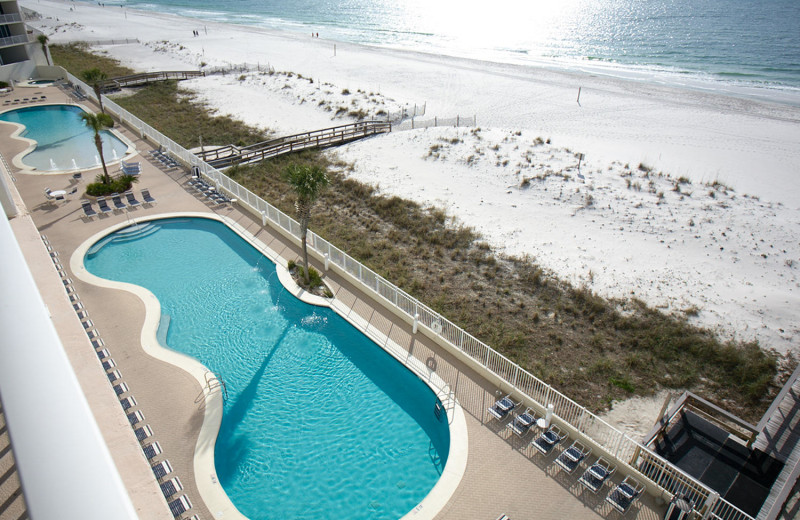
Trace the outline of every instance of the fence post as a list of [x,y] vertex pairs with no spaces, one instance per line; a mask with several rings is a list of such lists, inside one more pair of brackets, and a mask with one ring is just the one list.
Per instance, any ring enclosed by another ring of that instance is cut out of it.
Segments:
[[705,511],[703,515],[703,520],[708,520],[711,516],[713,510],[716,504],[720,497],[719,493],[712,491],[709,495],[704,505]]
[[330,257],[329,253],[325,253],[324,256],[324,268],[326,272],[329,270]]
[[412,333],[415,334],[417,333],[418,329],[419,318],[419,314],[417,312],[414,316],[413,324],[412,329]]

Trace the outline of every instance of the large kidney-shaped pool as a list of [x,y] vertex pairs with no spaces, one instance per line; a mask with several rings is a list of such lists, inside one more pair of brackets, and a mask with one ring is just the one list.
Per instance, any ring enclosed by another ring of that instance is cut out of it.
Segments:
[[163,219],[117,231],[90,247],[84,259],[86,269],[98,277],[140,285],[154,293],[163,307],[159,339],[164,345],[198,359],[226,383],[228,396],[215,449],[215,467],[222,486],[239,511],[251,519],[397,519],[412,510],[436,484],[447,460],[450,443],[448,421],[435,394],[425,383],[331,310],[301,303],[281,286],[273,263],[223,223],[203,218]]

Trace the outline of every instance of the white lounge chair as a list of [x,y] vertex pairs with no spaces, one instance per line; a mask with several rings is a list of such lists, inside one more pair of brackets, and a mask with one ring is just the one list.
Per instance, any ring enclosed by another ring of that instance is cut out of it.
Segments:
[[528,407],[525,412],[521,414],[517,414],[511,422],[506,426],[515,434],[520,437],[524,437],[532,428],[536,424],[537,416],[534,410]]
[[557,457],[554,462],[568,473],[572,474],[582,461],[588,457],[592,450],[580,442],[576,440]]
[[582,485],[591,491],[596,494],[610,478],[616,470],[616,467],[601,457],[583,473],[579,480]]
[[644,490],[644,486],[631,476],[626,476],[626,478],[612,490],[606,498],[606,502],[623,515],[628,511]]
[[556,425],[552,425],[549,429],[536,438],[532,443],[537,449],[540,452],[544,455],[548,455],[556,445],[560,444],[566,436]]

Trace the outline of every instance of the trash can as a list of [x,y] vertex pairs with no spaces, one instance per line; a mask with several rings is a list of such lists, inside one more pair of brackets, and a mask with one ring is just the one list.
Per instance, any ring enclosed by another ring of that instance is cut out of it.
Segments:
[[681,495],[676,495],[670,502],[663,520],[688,520],[693,510],[693,505],[687,498]]

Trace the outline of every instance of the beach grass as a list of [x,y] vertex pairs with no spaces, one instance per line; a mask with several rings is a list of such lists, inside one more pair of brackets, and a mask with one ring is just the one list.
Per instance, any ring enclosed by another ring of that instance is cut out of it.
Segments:
[[[366,265],[590,410],[601,411],[613,401],[639,395],[650,395],[663,388],[694,391],[748,420],[758,420],[776,390],[777,358],[754,343],[719,340],[713,332],[691,325],[686,314],[666,314],[637,300],[604,299],[585,286],[573,286],[537,265],[533,259],[496,255],[474,230],[456,224],[439,208],[426,207],[399,197],[381,195],[376,188],[346,177],[348,165],[334,163],[328,154],[308,150],[256,164],[231,168],[225,173],[288,214],[294,214],[294,200],[281,172],[291,163],[323,166],[331,171],[331,186],[322,196],[312,212],[311,228]],[[213,114],[172,82],[139,88],[135,94],[117,99],[120,104],[187,148],[197,146],[200,134],[207,144],[248,143],[263,139],[264,133]],[[64,54],[85,53],[85,49],[66,46],[53,53],[57,63],[68,68],[85,66],[86,58],[65,58]],[[110,74],[102,57],[92,63]]]

